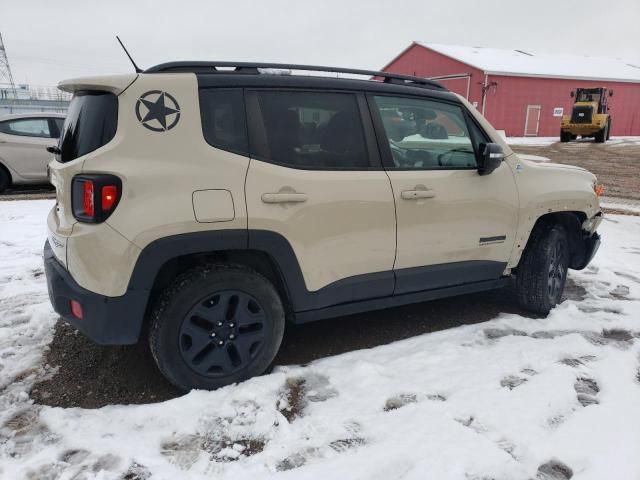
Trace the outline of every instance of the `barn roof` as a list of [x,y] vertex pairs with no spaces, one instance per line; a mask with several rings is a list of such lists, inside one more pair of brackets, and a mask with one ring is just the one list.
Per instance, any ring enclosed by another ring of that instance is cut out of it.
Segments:
[[640,64],[634,64],[620,59],[582,56],[541,54],[529,51],[439,44],[426,42],[414,42],[427,48],[481,70],[488,74],[516,76],[580,79],[604,81],[640,82]]

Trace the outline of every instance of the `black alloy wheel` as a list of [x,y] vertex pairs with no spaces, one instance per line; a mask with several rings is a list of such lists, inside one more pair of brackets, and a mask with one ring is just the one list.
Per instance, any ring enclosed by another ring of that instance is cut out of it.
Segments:
[[170,286],[166,288],[155,304],[152,314],[149,338],[152,353],[160,370],[169,381],[183,390],[198,389],[214,389],[246,380],[267,371],[273,361],[280,346],[284,332],[285,318],[283,302],[273,284],[261,274],[247,266],[231,264],[206,264],[189,270],[178,276]]
[[566,268],[567,261],[565,257],[566,250],[563,244],[559,241],[552,245],[551,247],[548,272],[548,277],[547,290],[549,298],[549,303],[553,305],[557,303],[560,299],[563,291],[567,271]]
[[208,376],[230,375],[246,367],[259,352],[265,340],[265,312],[259,302],[250,294],[237,290],[224,290],[213,294],[195,304],[183,320],[179,335],[179,346],[181,355],[185,363],[199,375]]

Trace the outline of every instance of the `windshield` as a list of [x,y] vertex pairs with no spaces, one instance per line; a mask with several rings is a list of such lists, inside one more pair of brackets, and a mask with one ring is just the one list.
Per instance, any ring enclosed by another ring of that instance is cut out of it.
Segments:
[[591,101],[599,102],[600,98],[600,93],[596,91],[579,91],[577,97],[577,101],[580,102],[593,102]]
[[68,162],[95,150],[109,142],[115,135],[117,124],[118,101],[114,94],[100,91],[80,91],[75,94],[70,104],[62,130],[62,134],[59,142],[60,154],[55,157],[61,162]]

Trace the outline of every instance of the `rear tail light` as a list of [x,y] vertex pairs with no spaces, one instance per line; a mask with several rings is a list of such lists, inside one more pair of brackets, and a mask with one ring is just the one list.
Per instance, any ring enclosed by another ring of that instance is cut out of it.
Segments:
[[72,205],[74,217],[79,221],[87,223],[99,223],[105,221],[116,208],[121,196],[122,190],[122,182],[118,177],[108,174],[82,174],[74,177],[72,181]]
[[94,198],[94,188],[93,181],[89,180],[85,180],[83,183],[83,214],[89,217],[94,217],[95,213]]
[[107,185],[102,187],[101,196],[101,207],[103,211],[111,211],[118,197],[118,187],[114,185]]

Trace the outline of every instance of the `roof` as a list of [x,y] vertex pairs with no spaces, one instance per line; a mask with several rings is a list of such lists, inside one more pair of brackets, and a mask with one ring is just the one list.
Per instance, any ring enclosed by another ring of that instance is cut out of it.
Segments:
[[621,59],[555,54],[541,54],[530,51],[451,45],[422,42],[414,42],[417,44],[464,63],[481,70],[488,74],[516,76],[579,79],[603,81],[640,82],[640,64],[634,64]]

